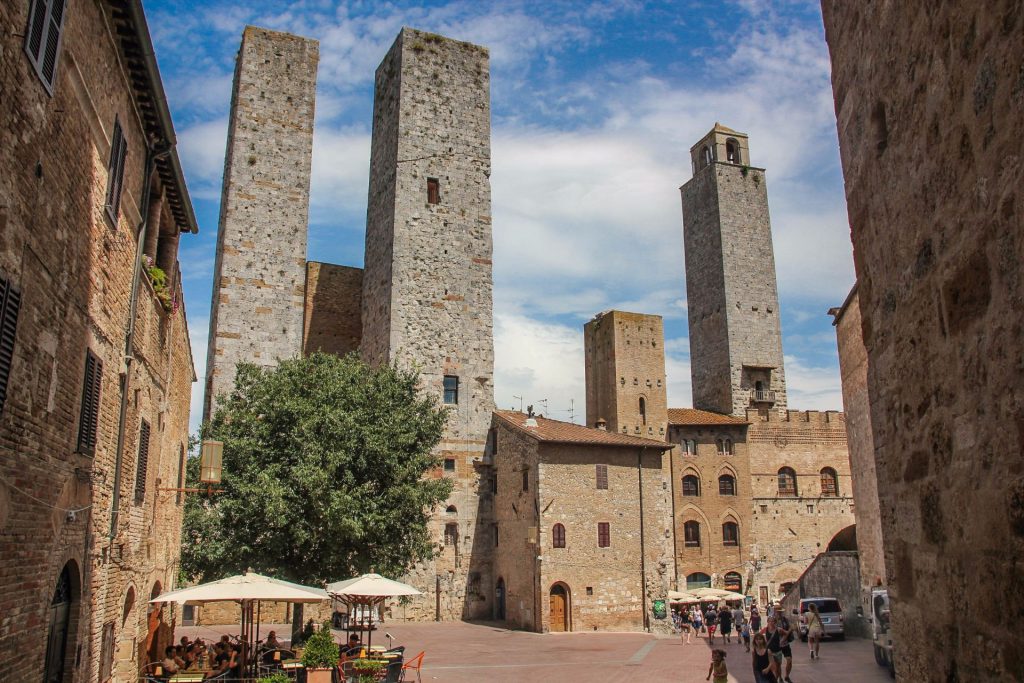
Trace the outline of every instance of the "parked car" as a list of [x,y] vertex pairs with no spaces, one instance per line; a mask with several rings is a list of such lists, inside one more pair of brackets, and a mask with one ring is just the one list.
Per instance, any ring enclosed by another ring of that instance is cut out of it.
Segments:
[[812,597],[800,599],[799,608],[799,626],[801,640],[807,641],[808,619],[808,605],[815,604],[822,623],[825,635],[841,640],[845,638],[844,618],[840,602],[834,597]]
[[875,659],[877,664],[887,668],[891,676],[895,678],[895,669],[892,638],[890,630],[890,609],[887,588],[879,586],[871,589],[872,614],[871,618]]

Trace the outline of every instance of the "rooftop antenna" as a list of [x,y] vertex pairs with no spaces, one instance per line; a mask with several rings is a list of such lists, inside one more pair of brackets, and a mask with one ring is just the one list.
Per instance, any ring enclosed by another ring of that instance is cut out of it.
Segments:
[[570,407],[568,411],[569,413],[569,420],[570,422],[574,422],[574,399],[570,397]]
[[519,412],[523,412],[523,396],[513,395],[513,399],[518,399],[520,402],[520,408]]
[[548,399],[544,398],[546,399],[540,399],[535,402],[542,404],[543,404],[544,410],[544,411],[543,415],[546,415],[550,413],[549,409],[548,400]]

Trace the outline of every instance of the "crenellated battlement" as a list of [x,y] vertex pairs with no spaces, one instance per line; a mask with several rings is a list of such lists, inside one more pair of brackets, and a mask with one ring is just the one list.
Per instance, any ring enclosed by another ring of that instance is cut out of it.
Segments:
[[770,411],[765,415],[754,409],[746,409],[746,419],[753,424],[761,422],[776,423],[807,424],[820,425],[824,424],[833,425],[845,428],[845,415],[842,411],[830,410],[823,411],[813,410],[800,411],[802,410]]

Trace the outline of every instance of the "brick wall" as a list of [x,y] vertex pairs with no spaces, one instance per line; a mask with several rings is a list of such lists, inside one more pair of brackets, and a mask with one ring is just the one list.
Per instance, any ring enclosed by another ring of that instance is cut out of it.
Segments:
[[[176,484],[187,433],[190,387],[194,377],[184,310],[169,315],[156,299],[147,280],[140,284],[117,525],[113,539],[109,538],[120,400],[119,386],[142,196],[151,188],[143,179],[146,131],[140,126],[135,102],[126,85],[125,63],[113,38],[119,30],[105,3],[68,3],[53,95],[48,97],[22,49],[29,2],[0,5],[0,24],[8,28],[0,42],[0,122],[0,161],[7,170],[0,179],[0,273],[23,293],[7,398],[0,419],[0,669],[8,680],[36,680],[43,673],[51,599],[63,567],[71,570],[73,599],[64,681],[97,681],[103,623],[115,623],[116,680],[135,680],[147,634],[147,602],[152,591],[172,588],[176,572],[181,511],[175,495],[156,488]],[[96,450],[92,456],[76,453],[86,348],[103,360]],[[121,119],[127,144],[122,201],[116,222],[108,219],[104,207],[114,117]],[[137,504],[135,494],[139,423],[144,417],[152,426],[144,494]],[[158,233],[173,234],[183,226],[172,224],[168,212],[157,211]],[[157,181],[153,196],[164,196]]]
[[970,680],[1011,681],[1024,679],[1024,638],[1005,618],[1024,611],[1020,557],[1024,551],[1024,476],[1020,367],[1023,236],[1019,223],[1024,212],[1024,138],[1019,134],[1023,110],[1024,14],[1018,1],[866,4],[826,0],[822,10],[831,55],[835,101],[868,364],[868,387],[886,565],[890,577],[897,676],[908,681]]
[[301,353],[303,346],[307,229],[318,50],[316,41],[247,25],[236,63],[222,196],[209,334],[204,417],[210,418],[217,395],[232,390],[237,362],[245,361],[268,366]]
[[310,261],[306,265],[303,348],[303,353],[307,355],[317,351],[342,355],[358,351],[361,338],[361,320],[360,315],[363,269]]

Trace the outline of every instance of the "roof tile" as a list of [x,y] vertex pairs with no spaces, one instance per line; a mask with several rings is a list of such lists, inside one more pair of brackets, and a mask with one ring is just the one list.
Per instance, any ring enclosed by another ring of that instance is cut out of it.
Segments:
[[668,422],[672,425],[723,425],[732,424],[739,425],[750,424],[746,419],[709,411],[687,408],[668,408]]
[[535,416],[536,426],[527,426],[528,415],[517,411],[494,411],[495,415],[514,428],[544,443],[567,443],[587,445],[658,448],[664,450],[671,448],[672,444],[660,441],[588,427],[581,425]]

